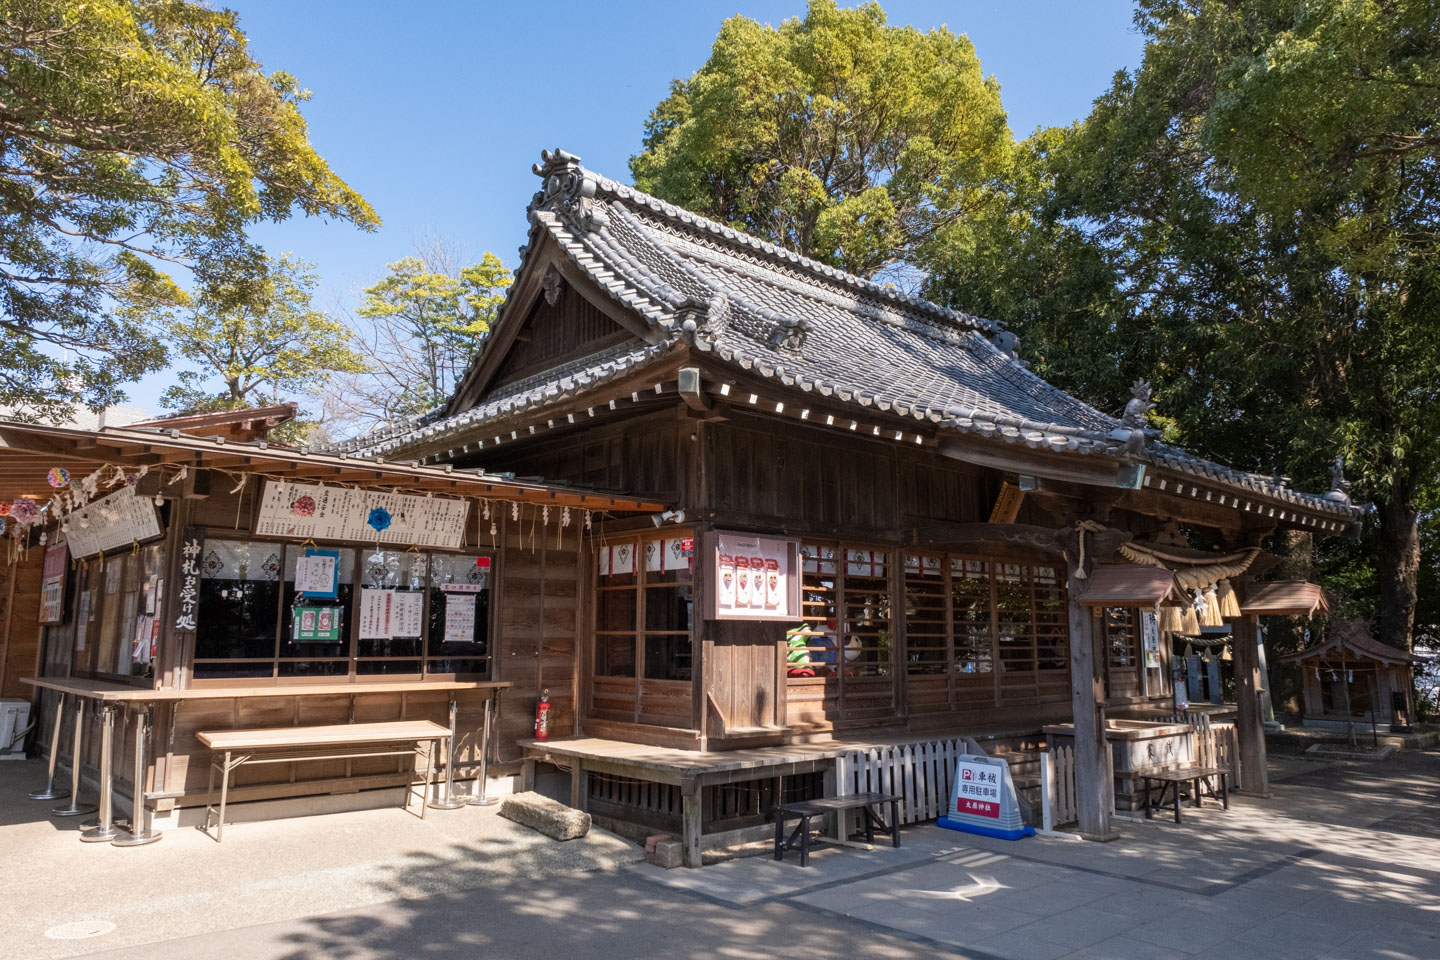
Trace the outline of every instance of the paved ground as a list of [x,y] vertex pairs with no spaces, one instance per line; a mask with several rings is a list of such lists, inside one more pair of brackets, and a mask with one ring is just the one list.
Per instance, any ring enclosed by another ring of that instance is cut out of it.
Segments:
[[[1186,823],[1121,824],[1125,837],[1106,846],[1043,837],[1010,844],[923,826],[906,830],[902,849],[821,851],[807,869],[762,858],[691,870],[664,871],[633,862],[633,849],[604,835],[563,846],[539,839],[474,808],[417,820],[392,809],[244,826],[219,847],[190,831],[172,833],[158,846],[133,850],[85,848],[42,821],[2,822],[17,811],[7,770],[0,768],[0,848],[11,865],[14,838],[26,837],[16,875],[35,878],[0,908],[0,941],[5,957],[60,956],[118,947],[96,959],[236,956],[290,960],[408,960],[416,955],[510,957],[737,957],[1037,958],[1207,958],[1440,960],[1440,753],[1405,754],[1384,763],[1337,766],[1278,760],[1274,800],[1238,800],[1230,811],[1186,812]],[[57,922],[88,918],[117,923],[115,931],[84,942],[45,940],[44,931]]]

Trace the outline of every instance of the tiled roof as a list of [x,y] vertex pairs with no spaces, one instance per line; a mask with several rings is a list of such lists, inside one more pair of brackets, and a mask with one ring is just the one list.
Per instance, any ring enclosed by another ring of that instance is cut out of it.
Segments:
[[[378,431],[344,446],[355,452],[386,454],[462,432],[479,435],[480,428],[571,398],[599,384],[647,365],[683,341],[728,365],[883,416],[929,422],[942,432],[974,435],[1048,450],[1134,459],[1339,518],[1351,519],[1365,512],[1341,497],[1301,494],[1271,478],[1232,469],[1147,438],[1139,453],[1127,426],[1040,379],[1015,357],[1015,339],[998,324],[923,300],[808,259],[587,171],[574,156],[556,150],[535,167],[545,184],[530,206],[531,234],[523,259],[547,237],[610,298],[649,324],[654,344],[622,347],[501,389],[467,411],[441,408],[413,422]],[[497,323],[518,322],[502,309]]]

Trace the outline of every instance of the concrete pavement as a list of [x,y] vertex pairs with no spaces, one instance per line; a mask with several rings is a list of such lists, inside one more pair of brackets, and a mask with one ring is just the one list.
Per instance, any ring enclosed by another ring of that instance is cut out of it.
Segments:
[[[637,848],[601,834],[563,845],[529,834],[481,810],[434,812],[424,823],[395,809],[240,825],[221,846],[191,831],[174,831],[158,846],[128,850],[86,848],[47,822],[0,823],[0,843],[9,861],[14,837],[27,837],[20,874],[34,878],[0,909],[0,939],[7,957],[65,956],[122,946],[100,958],[171,958],[225,955],[250,958],[392,960],[417,956],[555,957],[824,956],[1023,958],[1166,957],[1440,960],[1440,754],[1404,754],[1380,764],[1332,765],[1277,759],[1273,800],[1237,799],[1230,812],[1186,809],[1185,823],[1122,824],[1123,839],[1104,845],[1045,838],[1008,843],[922,826],[906,829],[902,849],[820,850],[808,869],[759,857],[693,870],[666,871],[636,863]],[[116,924],[114,931],[87,940],[51,941],[43,933],[60,922],[88,918]],[[26,809],[0,796],[0,818]],[[12,790],[0,769],[0,794]]]

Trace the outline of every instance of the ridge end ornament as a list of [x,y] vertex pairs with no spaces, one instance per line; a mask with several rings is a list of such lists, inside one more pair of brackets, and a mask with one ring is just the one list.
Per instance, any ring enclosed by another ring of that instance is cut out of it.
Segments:
[[1136,380],[1131,387],[1131,399],[1127,402],[1121,417],[1122,425],[1132,430],[1143,431],[1146,425],[1146,414],[1156,406],[1152,399],[1152,388],[1149,382],[1142,378]]
[[542,163],[532,165],[532,172],[545,179],[542,190],[537,196],[538,204],[547,206],[571,217],[587,232],[608,224],[608,217],[603,207],[594,201],[599,187],[596,176],[580,165],[580,157],[557,148],[553,151],[541,150]]
[[1343,455],[1337,455],[1331,466],[1331,473],[1332,483],[1331,490],[1325,494],[1325,499],[1337,503],[1349,504],[1351,500],[1349,494],[1352,484],[1345,478],[1344,471],[1345,462]]

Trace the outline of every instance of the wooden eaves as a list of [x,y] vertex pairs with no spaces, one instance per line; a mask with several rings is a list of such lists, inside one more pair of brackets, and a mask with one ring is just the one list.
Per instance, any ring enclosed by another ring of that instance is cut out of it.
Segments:
[[260,441],[239,442],[127,428],[109,428],[98,431],[0,421],[0,501],[28,495],[44,502],[51,494],[45,478],[50,467],[65,467],[75,480],[108,463],[127,468],[173,465],[196,470],[210,469],[301,481],[380,487],[401,492],[489,498],[601,511],[661,512],[666,506],[659,502],[510,479],[481,471],[317,452]]

